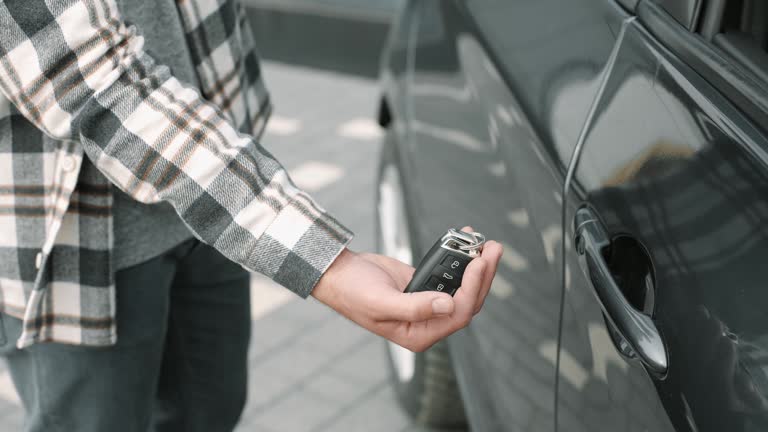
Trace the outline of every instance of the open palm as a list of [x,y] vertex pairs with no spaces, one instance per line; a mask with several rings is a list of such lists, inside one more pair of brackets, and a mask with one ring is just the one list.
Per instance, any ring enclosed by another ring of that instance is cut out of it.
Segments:
[[468,265],[463,277],[461,287],[453,297],[445,293],[437,292],[402,293],[414,274],[414,268],[393,258],[375,254],[344,252],[324,276],[313,292],[314,296],[357,324],[412,351],[423,351],[445,337],[466,326],[480,309],[489,291],[502,251],[501,244],[491,241],[485,244],[482,254]]

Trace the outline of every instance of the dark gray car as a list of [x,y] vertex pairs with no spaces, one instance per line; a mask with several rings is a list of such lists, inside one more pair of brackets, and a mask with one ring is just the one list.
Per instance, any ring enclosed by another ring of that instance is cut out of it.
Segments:
[[466,329],[422,355],[389,346],[393,377],[404,407],[422,423],[435,426],[469,426],[476,431],[768,431],[768,2],[755,0],[416,0],[407,2],[393,28],[382,66],[381,124],[387,128],[378,191],[380,251],[414,263],[444,230],[467,223],[505,245],[505,256],[484,309]]

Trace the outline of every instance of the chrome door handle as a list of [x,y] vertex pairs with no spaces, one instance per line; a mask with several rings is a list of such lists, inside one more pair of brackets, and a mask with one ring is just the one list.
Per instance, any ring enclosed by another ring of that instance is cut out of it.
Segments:
[[582,208],[577,211],[575,222],[575,242],[580,264],[591,283],[596,297],[606,317],[630,346],[644,365],[656,373],[665,373],[668,366],[667,353],[661,336],[651,317],[635,309],[628,301],[613,277],[601,251],[611,244],[608,234],[597,217],[587,208]]

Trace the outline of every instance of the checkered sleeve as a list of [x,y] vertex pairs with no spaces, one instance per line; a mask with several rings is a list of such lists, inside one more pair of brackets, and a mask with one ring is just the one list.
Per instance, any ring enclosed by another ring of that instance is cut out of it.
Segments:
[[0,0],[0,89],[32,123],[54,138],[79,141],[94,164],[117,186],[142,203],[169,201],[196,236],[245,268],[265,274],[305,298],[325,270],[349,242],[352,234],[292,183],[283,167],[251,136],[240,134],[215,105],[205,100],[195,88],[181,83],[143,51],[143,37],[123,22],[114,0]]

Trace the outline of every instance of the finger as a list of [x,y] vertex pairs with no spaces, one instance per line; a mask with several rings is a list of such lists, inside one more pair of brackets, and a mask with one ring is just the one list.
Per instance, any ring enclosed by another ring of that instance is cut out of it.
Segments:
[[454,312],[447,316],[437,317],[427,321],[413,322],[400,326],[401,333],[392,340],[412,350],[419,351],[423,350],[460,329],[466,327],[472,319],[478,292],[480,291],[487,265],[484,259],[475,259],[468,265],[462,280],[462,285],[454,297]]
[[496,273],[500,259],[503,254],[503,249],[502,245],[494,241],[490,241],[485,246],[481,258],[487,260],[488,264],[484,277],[477,304],[474,313],[478,313],[481,309],[487,297],[492,286],[492,283]]
[[461,231],[469,233],[474,232],[474,231],[473,227],[470,226],[466,226],[462,228]]
[[456,293],[454,299],[456,304],[454,315],[457,315],[459,319],[470,319],[475,309],[487,268],[487,262],[483,259],[475,259],[470,262],[465,271],[460,289]]
[[455,309],[455,303],[452,297],[445,293],[429,291],[410,293],[399,293],[394,291],[391,293],[376,299],[376,304],[372,306],[374,318],[379,321],[393,321],[416,322],[426,321],[435,318],[452,314]]

